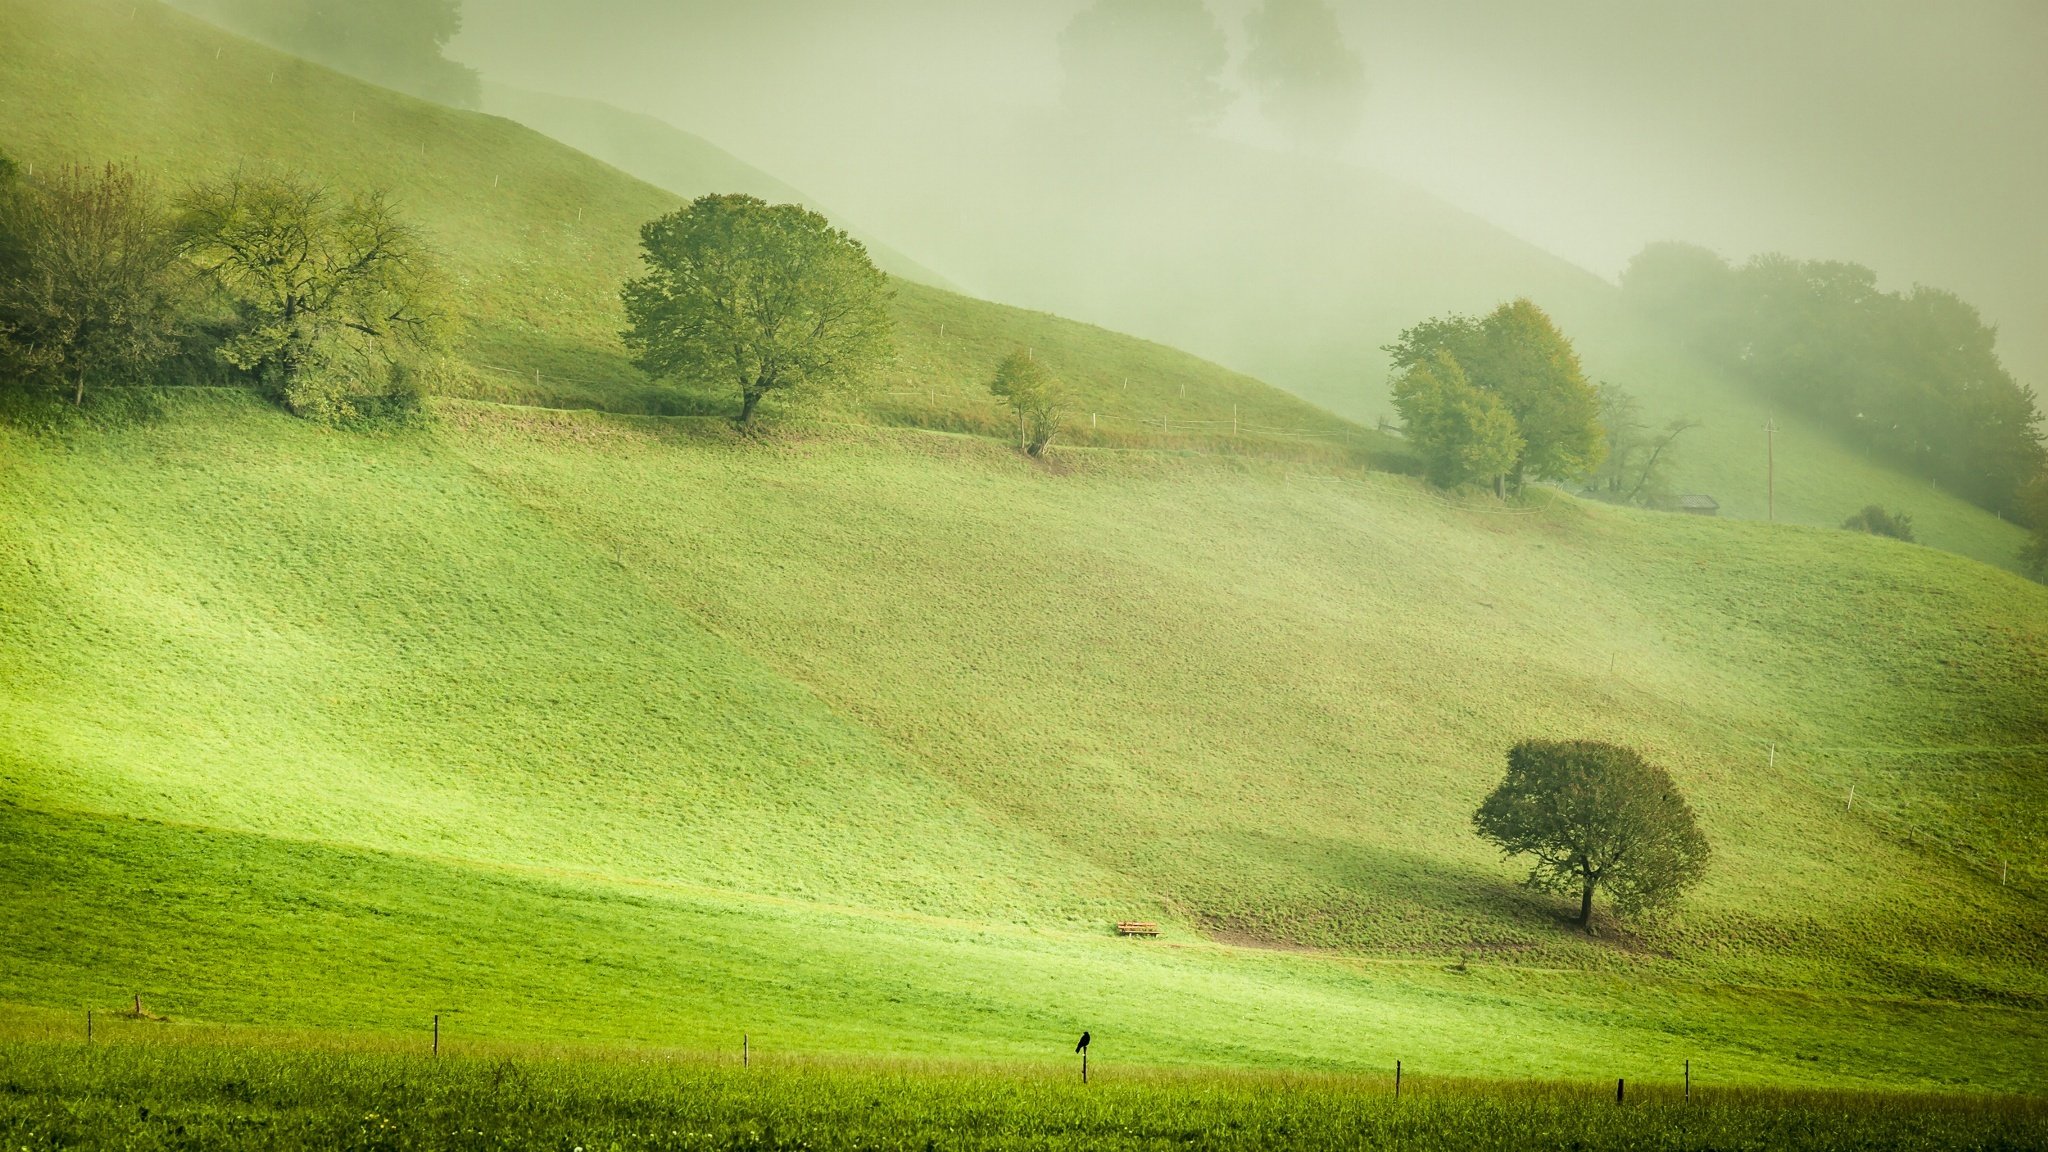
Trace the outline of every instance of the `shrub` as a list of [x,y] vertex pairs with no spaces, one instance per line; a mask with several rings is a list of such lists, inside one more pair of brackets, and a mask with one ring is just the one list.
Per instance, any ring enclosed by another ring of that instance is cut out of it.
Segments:
[[1909,542],[1915,539],[1909,514],[1902,512],[1890,512],[1879,505],[1873,504],[1867,506],[1843,522],[1844,529],[1889,537]]

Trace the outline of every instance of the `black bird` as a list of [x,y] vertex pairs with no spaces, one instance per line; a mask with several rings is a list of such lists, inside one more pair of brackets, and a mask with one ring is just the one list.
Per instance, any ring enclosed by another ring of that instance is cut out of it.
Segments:
[[1088,1031],[1084,1031],[1080,1038],[1075,1050],[1078,1054],[1084,1052],[1089,1046],[1091,1039],[1091,1035]]

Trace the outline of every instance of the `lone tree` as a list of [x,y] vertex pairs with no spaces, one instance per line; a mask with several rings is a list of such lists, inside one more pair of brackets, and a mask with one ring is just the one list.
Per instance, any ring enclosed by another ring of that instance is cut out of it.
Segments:
[[136,383],[173,350],[179,319],[179,273],[175,243],[146,183],[132,169],[110,164],[100,171],[73,165],[36,180],[16,179],[10,164],[0,185],[0,351],[22,379],[46,381],[68,393],[73,404],[82,406],[89,383]]
[[639,366],[653,377],[737,385],[742,400],[737,423],[748,428],[762,399],[772,392],[803,387],[822,389],[852,387],[894,352],[887,277],[874,266],[864,247],[816,213],[795,205],[771,205],[747,195],[708,195],[641,228],[646,274],[625,284],[622,294],[629,325],[622,336]]
[[379,191],[343,198],[313,179],[295,175],[236,175],[197,186],[181,200],[178,228],[183,247],[194,264],[210,275],[236,316],[219,353],[226,362],[252,376],[296,414],[332,421],[417,408],[422,374],[431,370],[440,346],[439,292],[433,261],[421,234]]
[[1032,457],[1041,457],[1057,432],[1064,413],[1065,395],[1059,380],[1026,350],[1019,349],[1006,356],[998,365],[989,390],[1019,417],[1021,446]]
[[1668,905],[1702,876],[1710,851],[1691,810],[1666,772],[1628,748],[1592,741],[1530,741],[1516,745],[1508,755],[1508,775],[1473,815],[1478,834],[1498,845],[1508,857],[1530,853],[1536,860],[1526,882],[1532,889],[1580,896],[1579,926],[1590,933],[1595,890],[1604,888],[1619,911],[1630,914]]
[[1407,438],[1423,459],[1428,480],[1441,487],[1450,488],[1473,482],[1489,482],[1497,492],[1524,447],[1512,416],[1494,395],[1473,386],[1452,354],[1441,350],[1410,368],[1395,385],[1394,402],[1404,421]]

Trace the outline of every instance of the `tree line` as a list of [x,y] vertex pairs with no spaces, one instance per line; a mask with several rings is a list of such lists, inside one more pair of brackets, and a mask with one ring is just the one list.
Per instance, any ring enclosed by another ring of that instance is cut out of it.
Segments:
[[1709,250],[1667,242],[1648,247],[1631,262],[1621,281],[1629,301],[1700,355],[1734,373],[1773,401],[1821,420],[1849,441],[1986,509],[2011,517],[2022,512],[2024,490],[2047,468],[2035,394],[2004,369],[1995,347],[1996,331],[1966,302],[1950,292],[1922,286],[1901,293],[1880,290],[1874,272],[1860,265],[1764,255],[1736,267]]
[[414,414],[443,364],[441,294],[436,264],[421,232],[379,191],[344,194],[300,174],[237,172],[199,182],[171,198],[160,196],[150,179],[131,167],[71,165],[32,176],[0,156],[0,391],[59,397],[80,408],[101,391],[156,383],[173,360],[195,372],[257,387],[296,414],[331,421]]

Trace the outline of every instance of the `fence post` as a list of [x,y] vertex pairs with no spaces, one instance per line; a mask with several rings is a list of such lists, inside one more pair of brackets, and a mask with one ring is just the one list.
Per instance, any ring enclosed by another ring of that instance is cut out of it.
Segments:
[[1395,1089],[1395,1097],[1398,1101],[1401,1092],[1402,1070],[1402,1062],[1397,1058],[1396,1066]]
[[1621,1105],[1624,1101],[1625,1079],[1617,1078],[1616,1101],[1617,1105]]
[[92,1010],[88,1009],[86,1012],[86,1040],[90,1044],[93,1034],[93,1017]]
[[432,1054],[438,1057],[439,1041],[439,1013],[433,1015],[432,1030]]
[[1686,1059],[1684,1069],[1684,1098],[1689,1101],[1691,1096],[1690,1087],[1690,1060]]
[[743,1060],[743,1068],[748,1066],[750,1058],[749,1053],[749,1038],[747,1033],[743,1032],[742,1054]]

